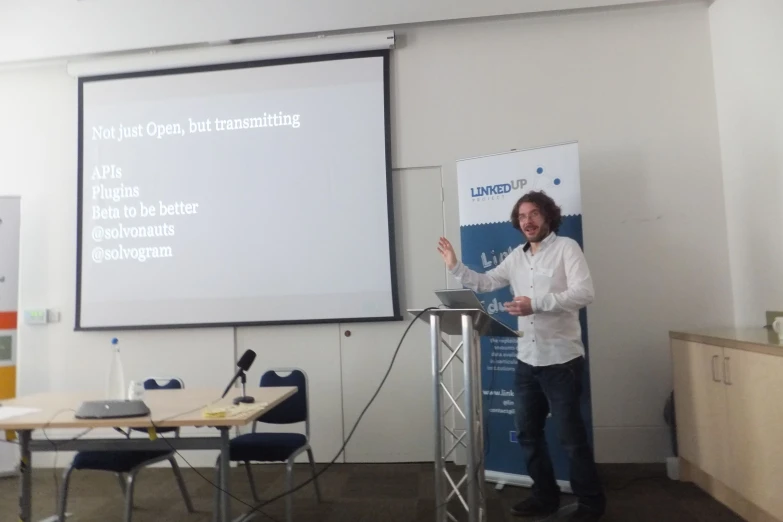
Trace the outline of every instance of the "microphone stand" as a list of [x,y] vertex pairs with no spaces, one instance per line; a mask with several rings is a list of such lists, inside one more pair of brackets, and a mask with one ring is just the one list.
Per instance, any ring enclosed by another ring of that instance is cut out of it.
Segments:
[[244,371],[240,371],[240,377],[242,388],[242,396],[237,397],[233,399],[233,404],[237,405],[241,403],[248,403],[246,404],[254,403],[255,401],[254,397],[246,395],[246,375]]

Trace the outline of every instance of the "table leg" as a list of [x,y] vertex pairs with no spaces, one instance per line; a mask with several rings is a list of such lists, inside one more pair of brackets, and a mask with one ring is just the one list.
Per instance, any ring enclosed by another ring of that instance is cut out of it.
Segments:
[[220,477],[221,512],[220,519],[221,522],[230,522],[231,512],[229,502],[229,486],[230,460],[230,435],[229,428],[220,428],[221,442]]
[[32,508],[31,473],[32,469],[31,462],[31,452],[30,447],[31,431],[27,430],[18,432],[20,448],[20,458],[19,471],[20,475],[19,504],[19,522],[31,522],[32,516]]

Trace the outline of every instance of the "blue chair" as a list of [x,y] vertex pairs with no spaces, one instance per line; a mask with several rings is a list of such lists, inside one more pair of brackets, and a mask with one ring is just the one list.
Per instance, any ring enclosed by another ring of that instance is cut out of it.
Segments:
[[[69,484],[72,472],[76,470],[92,470],[113,472],[117,475],[121,489],[125,497],[125,509],[124,522],[131,522],[132,516],[135,479],[141,469],[166,460],[170,462],[178,485],[189,513],[193,513],[194,509],[173,450],[154,451],[88,451],[78,452],[64,474],[58,506],[58,521],[66,522],[66,509]],[[145,390],[168,390],[185,388],[182,380],[174,378],[147,378],[143,384]],[[157,433],[175,432],[175,436],[179,436],[179,428],[158,428]],[[132,430],[147,433],[146,429],[135,428]],[[125,435],[130,438],[131,430]]]
[[[253,423],[252,433],[236,436],[230,443],[230,460],[244,463],[254,500],[260,502],[255,485],[250,463],[255,462],[269,463],[286,462],[286,491],[293,489],[293,467],[296,459],[302,452],[307,452],[318,502],[322,500],[316,477],[315,464],[310,442],[309,392],[307,375],[303,370],[294,368],[276,368],[268,371],[261,376],[260,387],[296,387],[298,391],[282,403],[263,415]],[[256,433],[256,423],[285,425],[305,422],[305,433]],[[286,506],[286,522],[292,522],[292,495],[285,496]],[[216,494],[215,513],[219,512],[219,498]],[[220,458],[218,456],[217,469],[219,470]]]

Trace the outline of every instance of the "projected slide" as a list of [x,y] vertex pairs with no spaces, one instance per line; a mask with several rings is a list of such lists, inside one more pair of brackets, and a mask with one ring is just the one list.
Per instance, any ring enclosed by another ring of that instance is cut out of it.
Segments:
[[399,316],[393,261],[387,106],[387,52],[374,52],[329,59],[202,70],[171,71],[146,75],[80,79],[80,234],[77,300],[77,329],[97,328],[336,321],[393,319]]

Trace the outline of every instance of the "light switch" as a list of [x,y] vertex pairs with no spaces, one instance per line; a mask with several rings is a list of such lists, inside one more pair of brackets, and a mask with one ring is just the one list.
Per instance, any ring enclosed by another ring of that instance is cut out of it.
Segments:
[[40,325],[47,324],[48,320],[48,314],[46,309],[33,309],[29,310],[24,310],[24,320],[25,324],[32,325]]

